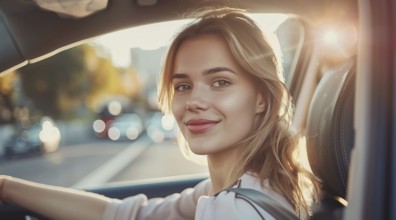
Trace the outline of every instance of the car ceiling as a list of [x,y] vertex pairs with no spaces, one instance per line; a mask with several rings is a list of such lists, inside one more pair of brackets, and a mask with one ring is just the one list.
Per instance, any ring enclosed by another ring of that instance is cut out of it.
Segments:
[[192,0],[159,0],[153,6],[141,6],[138,2],[153,2],[153,0],[108,0],[107,8],[92,15],[82,18],[66,18],[50,11],[41,9],[31,0],[12,0],[8,1],[0,1],[0,75],[18,67],[40,60],[90,38],[107,33],[131,27],[149,23],[182,18],[186,11],[192,10],[211,4],[224,5],[248,9],[253,12],[285,13],[289,14],[300,15],[311,23],[322,25],[326,23],[339,23],[356,19],[356,0],[243,0],[212,1]]

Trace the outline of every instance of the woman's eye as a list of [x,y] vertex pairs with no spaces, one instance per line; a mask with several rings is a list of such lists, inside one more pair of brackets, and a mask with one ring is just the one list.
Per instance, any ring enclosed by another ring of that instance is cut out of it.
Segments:
[[178,84],[180,85],[176,85],[175,88],[176,91],[185,91],[189,90],[191,86],[187,84]]
[[225,80],[217,80],[211,85],[214,87],[225,87],[230,85],[230,82],[229,82]]

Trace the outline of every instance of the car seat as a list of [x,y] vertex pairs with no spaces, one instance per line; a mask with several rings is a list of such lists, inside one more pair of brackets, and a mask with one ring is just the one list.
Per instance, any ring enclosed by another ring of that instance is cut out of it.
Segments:
[[313,173],[322,180],[323,197],[319,203],[314,205],[312,219],[342,219],[342,212],[347,205],[346,194],[351,151],[354,145],[354,131],[353,126],[354,112],[355,74],[354,61],[350,60],[324,73],[314,93],[307,118],[307,123],[306,138],[308,159]]

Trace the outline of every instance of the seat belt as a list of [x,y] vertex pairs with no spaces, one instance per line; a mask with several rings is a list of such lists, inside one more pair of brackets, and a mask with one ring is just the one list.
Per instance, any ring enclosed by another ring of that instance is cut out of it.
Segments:
[[225,191],[229,192],[233,192],[240,197],[248,200],[253,202],[273,216],[275,219],[288,220],[299,220],[298,216],[267,195],[257,190],[246,188],[229,188],[224,190]]

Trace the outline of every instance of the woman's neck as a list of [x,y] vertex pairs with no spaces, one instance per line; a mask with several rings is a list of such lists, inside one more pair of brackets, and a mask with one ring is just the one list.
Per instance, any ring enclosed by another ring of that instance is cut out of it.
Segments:
[[228,149],[228,150],[216,153],[217,154],[211,154],[207,156],[208,160],[208,166],[211,180],[212,186],[211,194],[215,194],[227,187],[229,187],[228,185],[229,177],[235,164],[235,149]]

